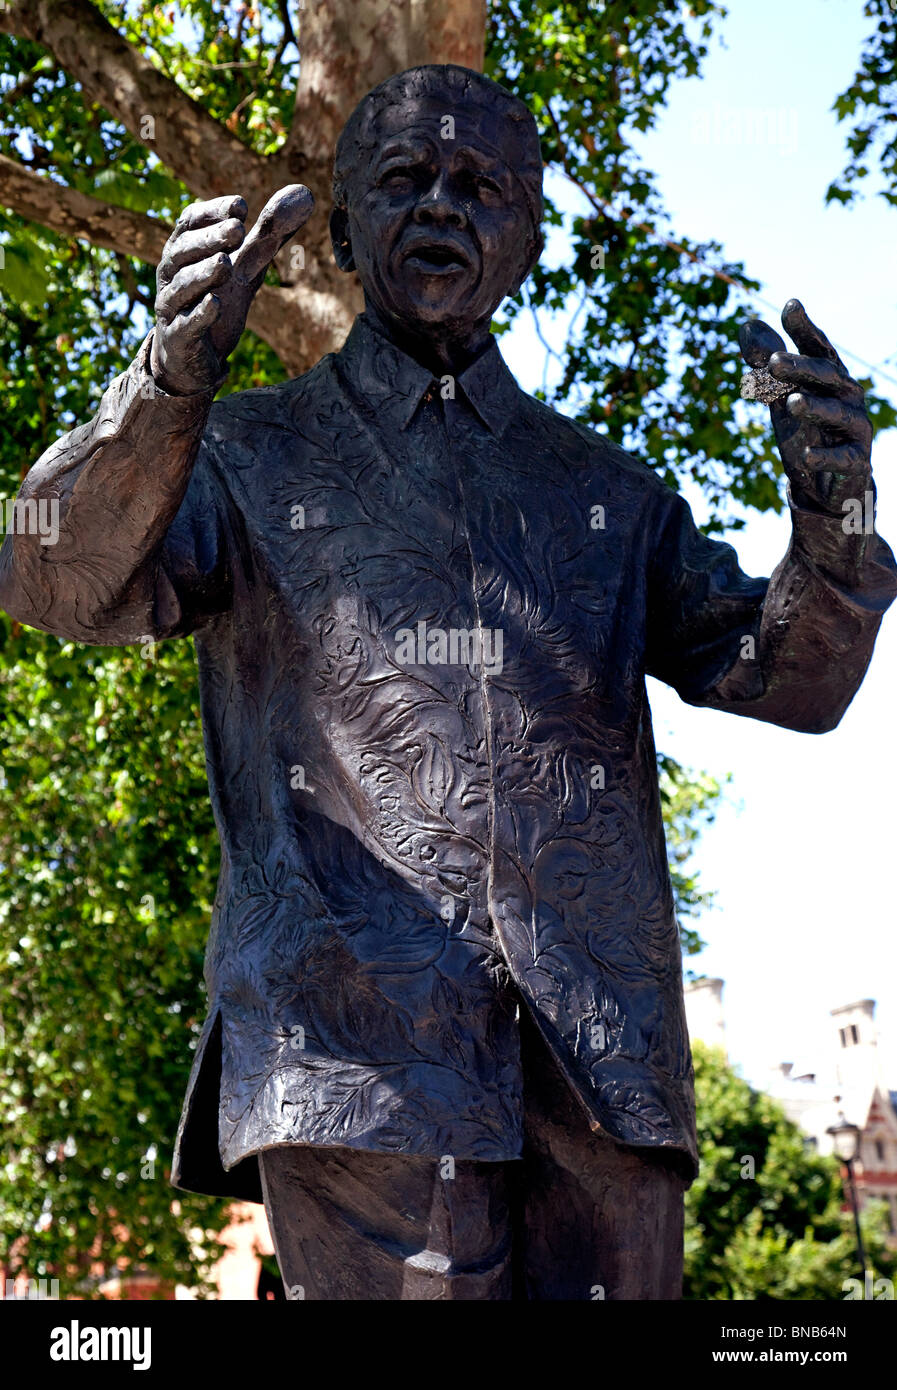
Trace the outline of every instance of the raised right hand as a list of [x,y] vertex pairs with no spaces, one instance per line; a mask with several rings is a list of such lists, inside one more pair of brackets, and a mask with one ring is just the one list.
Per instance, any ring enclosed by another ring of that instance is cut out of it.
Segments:
[[311,193],[302,185],[292,185],[279,190],[265,206],[248,236],[245,231],[246,203],[241,196],[229,196],[190,205],[181,216],[165,246],[157,270],[156,322],[151,351],[151,370],[160,387],[171,394],[188,395],[214,389],[224,376],[226,359],[238,344],[252,300],[264,279],[269,264],[285,242],[302,227],[315,206]]
[[866,410],[863,387],[853,379],[828,338],[809,318],[800,300],[790,299],[783,310],[782,323],[799,350],[792,354],[778,333],[760,320],[749,320],[738,332],[744,358],[755,368],[766,366],[771,377],[790,390],[783,398],[771,401],[769,407],[780,455],[796,501],[819,505],[838,514],[845,499],[862,499],[871,482],[871,449],[873,430]]

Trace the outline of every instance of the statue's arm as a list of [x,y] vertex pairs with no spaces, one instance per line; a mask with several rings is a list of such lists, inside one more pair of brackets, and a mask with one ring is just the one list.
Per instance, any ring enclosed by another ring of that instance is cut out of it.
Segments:
[[[308,190],[298,184],[281,190],[268,201],[248,236],[245,232],[246,203],[237,195],[192,205],[180,218],[162,253],[157,273],[156,324],[131,366],[109,386],[95,419],[58,440],[30,470],[21,489],[11,531],[0,550],[0,606],[18,620],[73,640],[112,645],[187,632],[226,606],[228,589],[224,511],[210,454],[201,439],[214,395],[226,373],[226,361],[240,339],[251,302],[275,253],[306,221],[314,205]],[[59,533],[48,542],[49,527],[32,524],[42,517]]]
[[792,539],[785,557],[770,579],[753,579],[743,574],[732,546],[706,538],[696,527],[686,502],[675,496],[665,507],[648,592],[647,672],[671,684],[687,702],[737,713],[805,732],[825,732],[835,727],[860,685],[870,659],[881,618],[897,594],[897,566],[889,546],[874,532],[848,533],[844,528],[845,515],[800,508],[791,497]]
[[[198,616],[182,611],[188,576],[206,570],[204,581],[197,584],[206,605],[223,601],[224,578],[220,558],[190,523],[188,512],[207,529],[216,527],[215,513],[203,509],[198,492],[208,490],[204,468],[192,486],[191,506],[185,501],[213,395],[211,390],[184,397],[161,391],[150,370],[152,333],[127,371],[112,381],[93,420],[56,441],[29,471],[19,495],[19,506],[0,550],[0,606],[15,619],[71,640],[114,645],[190,629]],[[180,511],[180,525],[168,536]]]
[[881,619],[897,592],[897,570],[892,552],[875,531],[871,449],[872,433],[861,386],[850,376],[833,346],[796,300],[790,300],[781,319],[799,350],[790,354],[778,333],[756,319],[745,325],[738,337],[768,405],[788,484],[793,536],[786,555],[770,580],[751,580],[741,572],[733,549],[700,535],[682,498],[667,498],[654,549],[648,616],[648,669],[673,685],[687,701],[740,713],[799,730],[821,733],[836,726],[864,677]]

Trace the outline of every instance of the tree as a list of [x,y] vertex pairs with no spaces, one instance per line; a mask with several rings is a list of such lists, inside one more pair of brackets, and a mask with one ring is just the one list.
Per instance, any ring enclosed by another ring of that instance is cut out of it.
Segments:
[[0,1263],[35,1277],[58,1277],[62,1293],[94,1294],[101,1265],[142,1263],[170,1282],[197,1283],[219,1250],[212,1234],[222,1226],[222,1204],[183,1194],[176,1219],[171,1216],[170,1153],[191,1038],[195,1046],[203,1010],[199,992],[203,947],[214,890],[214,834],[189,669],[178,646],[120,652],[76,649],[25,629],[3,652],[4,724],[0,856],[5,880],[0,912],[0,1123],[5,1162],[0,1172]]
[[[858,1277],[856,1248],[851,1216],[842,1210],[843,1192],[837,1162],[808,1150],[803,1134],[772,1098],[753,1089],[729,1067],[722,1052],[695,1042],[694,1051],[701,1173],[686,1197],[685,1296],[690,1299],[844,1299],[844,1281]],[[868,1259],[877,1277],[895,1278],[897,1258],[886,1246],[884,1212],[872,1210],[862,1218]]]
[[[127,364],[150,323],[155,259],[179,210],[190,200],[239,190],[255,213],[275,186],[301,179],[318,198],[314,219],[281,254],[258,299],[224,391],[281,380],[339,345],[361,301],[354,278],[336,272],[328,246],[329,170],[335,135],[356,101],[373,83],[414,62],[452,60],[484,69],[519,93],[537,113],[546,160],[588,209],[572,215],[549,199],[548,221],[567,228],[571,252],[563,264],[539,269],[506,314],[564,315],[577,306],[552,401],[640,452],[668,481],[697,480],[712,510],[709,528],[721,529],[730,499],[763,509],[782,507],[779,465],[765,424],[738,403],[737,286],[754,287],[740,265],[720,262],[720,247],[672,234],[651,178],[633,153],[631,133],[651,128],[674,81],[697,76],[720,4],[694,0],[689,12],[660,0],[608,0],[603,4],[508,0],[484,0],[339,0],[301,7],[292,0],[4,0],[0,7],[0,342],[0,491],[11,497],[26,469],[59,432],[92,415],[104,384]],[[185,1196],[173,1212],[166,1171],[189,1059],[184,1044],[203,1014],[199,970],[217,865],[217,848],[206,797],[191,645],[121,651],[72,647],[0,617],[0,761],[7,783],[0,807],[0,1127],[11,1153],[0,1173],[0,1260],[89,1293],[94,1248],[190,1283],[202,1274],[196,1231],[220,1224],[221,1204]],[[663,758],[662,792],[680,913],[693,916],[702,898],[686,862],[700,816],[711,814],[718,789]]]
[[830,185],[825,199],[849,205],[859,196],[860,185],[871,176],[873,166],[877,164],[882,179],[881,196],[892,206],[897,205],[897,9],[887,0],[865,0],[864,15],[877,21],[864,45],[855,76],[849,87],[837,97],[833,108],[841,122],[853,122],[847,141],[849,159],[839,178]]
[[668,860],[670,868],[684,955],[688,957],[699,953],[705,944],[694,926],[689,925],[707,908],[712,906],[715,894],[701,890],[699,876],[690,862],[702,831],[714,822],[717,805],[722,795],[722,784],[706,773],[689,773],[669,755],[659,754],[658,759],[659,781]]

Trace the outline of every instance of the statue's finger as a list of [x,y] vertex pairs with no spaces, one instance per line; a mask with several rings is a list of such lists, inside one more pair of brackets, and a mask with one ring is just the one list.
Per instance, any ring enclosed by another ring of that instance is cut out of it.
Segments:
[[[179,219],[166,243],[157,267],[156,282],[160,290],[169,283],[182,265],[203,258],[220,250],[233,250],[239,245],[245,235],[244,221],[247,210],[245,200],[235,194],[228,197],[192,204]],[[220,228],[227,229],[218,235]]]
[[314,208],[314,200],[309,190],[303,185],[291,185],[279,190],[266,204],[237,254],[233,258],[234,270],[239,279],[251,285],[261,278],[282,245],[304,225]]
[[170,283],[158,293],[155,306],[156,316],[164,322],[170,321],[177,313],[192,307],[210,290],[224,283],[231,274],[231,258],[223,251],[201,261],[184,267],[176,273]]
[[748,320],[739,327],[738,336],[740,349],[745,360],[754,368],[764,367],[772,354],[785,349],[786,344],[776,331],[759,318]]
[[836,351],[826,336],[810,319],[800,301],[796,299],[790,299],[782,311],[782,325],[798,347],[800,353],[810,357],[825,358],[839,365],[844,370],[843,364]]
[[871,424],[865,410],[829,396],[817,396],[793,392],[787,399],[786,408],[790,414],[800,419],[809,421],[844,437],[868,444],[872,434]]
[[191,339],[198,339],[215,324],[221,314],[221,303],[217,296],[209,292],[194,309],[180,317],[179,324],[183,326],[184,336]]
[[856,474],[868,477],[869,465],[869,452],[856,442],[832,447],[816,446],[808,446],[804,451],[804,463],[808,469],[844,474]]
[[245,226],[239,219],[232,218],[201,228],[186,232],[172,245],[170,253],[166,258],[166,266],[171,278],[183,267],[202,261],[220,252],[235,252],[245,238]]
[[196,202],[188,206],[179,217],[175,225],[174,233],[179,236],[182,232],[196,230],[234,217],[244,222],[248,211],[246,202],[240,195],[228,195],[211,200]]
[[861,400],[863,395],[862,388],[839,367],[826,358],[804,356],[783,351],[774,354],[768,364],[769,373],[778,380],[815,390],[830,391],[833,395]]

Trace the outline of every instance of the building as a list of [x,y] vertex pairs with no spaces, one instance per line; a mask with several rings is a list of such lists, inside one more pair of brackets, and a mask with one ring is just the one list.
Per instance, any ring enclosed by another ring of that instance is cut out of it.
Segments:
[[[897,1090],[890,1090],[882,1073],[874,999],[865,999],[831,1009],[827,1042],[811,1065],[782,1062],[775,1066],[762,1089],[779,1101],[789,1118],[804,1131],[809,1145],[822,1155],[834,1152],[829,1128],[844,1119],[860,1129],[859,1151],[854,1170],[860,1206],[875,1198],[886,1202],[891,1232],[897,1243]],[[704,979],[686,985],[686,1010],[690,1036],[725,1049],[725,1028],[722,1001],[723,980]]]

